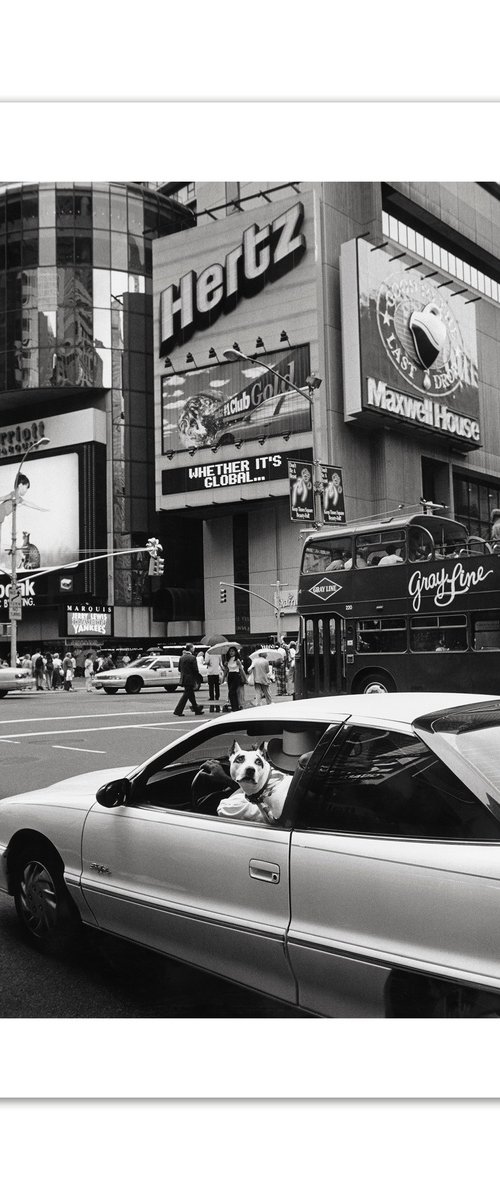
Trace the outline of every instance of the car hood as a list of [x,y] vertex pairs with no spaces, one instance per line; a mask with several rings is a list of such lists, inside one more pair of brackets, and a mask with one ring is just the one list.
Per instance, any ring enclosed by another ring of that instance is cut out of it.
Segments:
[[72,806],[79,809],[89,807],[95,802],[97,789],[101,786],[113,780],[125,777],[134,768],[132,766],[101,770],[82,774],[69,778],[65,778],[45,788],[31,791],[0,799],[0,808],[4,803],[15,804],[36,804],[47,805],[48,803],[65,807]]

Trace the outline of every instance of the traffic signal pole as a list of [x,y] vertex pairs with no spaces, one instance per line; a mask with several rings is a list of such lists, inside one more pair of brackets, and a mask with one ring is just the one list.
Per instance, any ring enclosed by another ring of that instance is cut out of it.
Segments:
[[[281,637],[281,612],[280,607],[257,592],[241,585],[237,585],[220,580],[221,598],[221,603],[226,602],[222,598],[222,593],[225,588],[229,587],[235,590],[240,590],[249,595],[252,595],[269,605],[274,609],[276,616],[277,629],[276,632],[278,642]],[[279,593],[280,581],[276,580],[276,587],[277,593],[279,601]]]

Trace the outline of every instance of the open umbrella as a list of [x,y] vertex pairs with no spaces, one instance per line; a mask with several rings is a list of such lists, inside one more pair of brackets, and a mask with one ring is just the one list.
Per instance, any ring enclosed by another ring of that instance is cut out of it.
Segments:
[[238,651],[242,648],[240,644],[233,640],[224,639],[214,643],[210,645],[210,649],[217,653],[224,654],[228,651],[230,647],[235,647]]
[[269,647],[267,648],[262,648],[253,652],[250,656],[252,662],[257,658],[263,656],[271,663],[281,661],[287,657],[285,651],[277,647]]
[[218,635],[211,635],[209,636],[205,635],[201,640],[201,644],[211,648],[219,643],[224,642],[230,640],[224,635],[220,634]]

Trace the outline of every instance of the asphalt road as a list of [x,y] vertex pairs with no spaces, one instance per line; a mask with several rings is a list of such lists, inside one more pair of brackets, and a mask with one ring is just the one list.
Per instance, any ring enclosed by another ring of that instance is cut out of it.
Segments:
[[[114,937],[85,930],[82,948],[63,960],[40,954],[25,941],[11,898],[0,896],[0,1017],[92,1017],[129,1018],[133,1017],[298,1018],[292,1009],[141,948],[131,946]],[[139,696],[87,694],[83,682],[77,680],[75,692],[11,693],[0,703],[0,798],[43,786],[69,776],[115,766],[117,771],[145,760],[179,735],[200,723],[193,715],[176,720],[172,712],[178,696],[160,691],[142,692]],[[206,702],[206,688],[198,695],[202,704]]]

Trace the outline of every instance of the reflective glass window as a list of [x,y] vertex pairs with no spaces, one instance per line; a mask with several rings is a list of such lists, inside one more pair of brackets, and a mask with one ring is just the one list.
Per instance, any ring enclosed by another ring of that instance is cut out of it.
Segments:
[[108,230],[96,229],[94,226],[93,233],[93,260],[94,266],[108,268],[111,266],[111,249],[110,234]]
[[38,315],[38,343],[40,347],[52,347],[56,339],[56,311],[48,311],[40,311]]
[[21,266],[21,249],[22,245],[20,235],[9,235],[7,240],[6,253],[6,264],[7,270]]
[[24,235],[22,247],[22,259],[24,267],[34,266],[38,264],[38,233],[32,233],[34,234]]
[[112,268],[115,270],[126,271],[128,266],[128,241],[126,233],[119,233],[112,231],[111,236],[111,256]]
[[63,190],[56,187],[56,224],[59,228],[71,225],[72,226],[74,222],[74,196],[73,189]]
[[144,207],[142,198],[134,196],[129,193],[128,198],[128,231],[130,233],[142,236],[144,229]]
[[5,243],[2,238],[0,241],[0,271],[4,271],[6,266],[6,248]]
[[92,224],[92,197],[91,190],[76,189],[74,195],[74,211],[75,225],[81,227],[86,227],[90,228]]
[[22,198],[22,213],[23,229],[35,228],[38,224],[38,196],[36,190],[32,190],[28,191],[24,190]]
[[19,194],[12,196],[7,196],[7,228],[9,232],[20,229],[21,223],[21,198]]
[[110,226],[110,198],[108,192],[93,190],[92,198],[93,202],[93,226],[99,228],[109,230]]
[[119,194],[112,190],[111,193],[111,228],[113,232],[126,232],[127,228],[127,207],[126,194],[123,193]]
[[58,273],[56,267],[39,269],[38,274],[38,304],[40,311],[48,309],[53,310],[57,308],[58,298]]
[[95,343],[107,348],[111,347],[111,314],[109,309],[94,309],[93,314],[93,327]]
[[86,263],[90,264],[92,261],[92,237],[76,233],[74,241],[74,259],[75,263]]
[[73,237],[64,235],[57,234],[56,243],[56,260],[58,265],[69,264],[73,262],[74,256],[74,246]]
[[16,309],[21,306],[22,292],[22,282],[21,273],[16,271],[9,271],[6,276],[6,305],[8,310],[12,309]]
[[112,271],[111,276],[111,297],[118,298],[122,300],[129,290],[129,277],[125,272],[119,271]]
[[98,307],[109,307],[111,302],[111,275],[109,271],[93,269],[93,292],[94,304]]
[[0,237],[5,233],[6,225],[6,212],[5,197],[0,195]]
[[130,271],[140,271],[145,269],[145,254],[144,239],[140,237],[129,235],[128,240],[128,266]]
[[144,229],[156,232],[158,225],[158,204],[152,200],[145,200],[144,205]]
[[128,278],[128,291],[133,294],[144,293],[145,289],[145,281],[143,275],[130,274]]
[[111,349],[95,348],[95,357],[94,386],[110,388],[112,384],[111,359]]
[[38,305],[38,272],[35,270],[22,271],[21,278],[21,292],[23,309],[37,309]]

